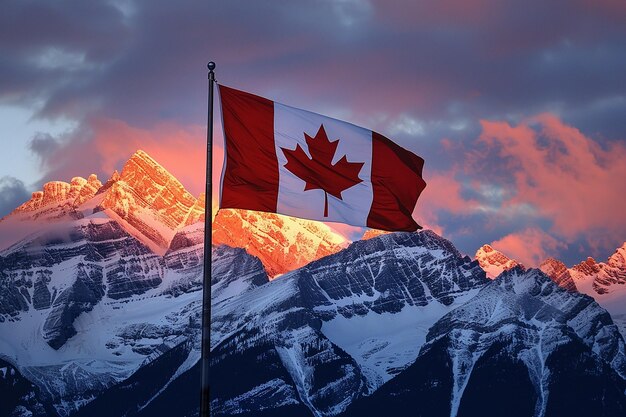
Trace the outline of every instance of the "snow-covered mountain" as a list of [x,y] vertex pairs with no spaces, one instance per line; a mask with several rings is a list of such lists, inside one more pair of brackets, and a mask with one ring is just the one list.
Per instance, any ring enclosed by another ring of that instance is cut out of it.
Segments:
[[[591,296],[603,307],[609,311],[624,337],[626,337],[626,242],[608,258],[607,262],[597,262],[591,257],[569,268],[562,262],[553,258],[549,258],[542,262],[539,268],[558,285],[570,291],[576,291]],[[477,252],[476,258],[489,277],[498,272],[505,269],[501,265],[517,265],[517,261],[486,245]],[[485,253],[493,255],[485,257]]]
[[[104,185],[93,175],[86,180],[77,176],[69,183],[49,182],[28,201],[0,221],[0,231],[3,243],[0,248],[0,356],[16,366],[23,375],[38,386],[46,403],[53,404],[59,414],[66,415],[91,400],[104,389],[126,378],[151,358],[171,348],[176,338],[198,330],[191,326],[200,304],[196,292],[201,289],[204,198],[194,199],[175,178],[144,152],[138,151],[128,161],[120,174],[114,173]],[[272,235],[272,241],[301,264],[323,255],[311,250],[313,241],[323,242],[335,236],[328,228],[315,226],[312,222],[301,221],[297,240],[281,239],[280,235]],[[215,276],[228,273],[239,278],[246,263],[242,261],[245,251],[228,254],[220,248],[216,254]],[[255,219],[256,229],[239,229],[239,236],[254,235],[263,224],[275,224],[277,218],[257,213]],[[257,272],[250,282],[268,281],[263,265],[256,259]],[[223,281],[215,287],[214,296],[238,291],[242,287],[227,289]]]
[[494,279],[503,272],[521,264],[514,260],[487,244],[485,244],[476,251],[475,258],[479,263],[481,267],[486,273],[488,278]]
[[162,255],[167,249],[177,229],[187,224],[187,219],[196,203],[196,199],[190,194],[178,180],[143,151],[137,151],[124,166],[118,180],[111,183],[110,187],[104,191],[103,196],[95,210],[105,210],[107,215],[122,225],[124,229],[141,241],[155,253]]
[[[355,242],[345,250],[319,260],[270,282],[244,278],[249,276],[237,270],[219,274],[213,285],[214,291],[212,345],[213,411],[215,416],[336,416],[356,399],[371,394],[382,384],[401,372],[416,358],[430,326],[445,314],[472,297],[487,281],[478,264],[463,256],[447,241],[429,231],[417,233],[388,234],[366,241]],[[198,363],[186,372],[172,377],[167,387],[157,394],[152,380],[140,379],[141,368],[129,381],[139,393],[135,401],[129,399],[123,383],[89,405],[79,415],[106,415],[104,404],[119,404],[119,412],[140,408],[140,415],[154,415],[155,410],[168,415],[191,415],[197,411],[197,400],[182,405],[177,399],[197,391],[199,368]],[[166,372],[173,366],[155,361],[154,365]],[[263,271],[257,259],[257,270]]]
[[569,269],[576,286],[579,291],[593,297],[596,301],[610,312],[613,318],[620,328],[626,338],[626,242],[621,246],[608,258],[607,262],[597,262],[592,258],[583,261]]
[[[393,233],[354,243],[346,249],[268,282],[242,283],[239,277],[250,276],[239,271],[235,275],[221,274],[214,287],[227,278],[227,289],[214,303],[212,350],[212,404],[214,416],[365,416],[385,414],[403,416],[500,416],[621,415],[626,408],[626,361],[624,341],[608,313],[590,297],[561,288],[539,270],[512,269],[490,282],[476,262],[460,255],[449,242],[429,231],[416,233]],[[197,414],[197,403],[190,393],[197,392],[199,363],[180,374],[171,363],[154,361],[151,368],[141,369],[82,410],[80,416],[105,416],[108,403],[122,414],[139,408],[138,416],[149,416],[158,411],[172,416]],[[142,374],[157,371],[171,376],[164,390]],[[139,394],[128,395],[129,385]]]
[[[256,409],[273,409],[280,414],[283,406],[305,406],[314,416],[334,416],[341,412],[354,399],[372,392],[407,366],[415,359],[429,327],[441,316],[472,296],[487,281],[481,269],[467,257],[462,257],[450,243],[431,232],[389,234],[365,241],[356,242],[343,251],[311,263],[272,282],[217,304],[213,324],[214,376],[219,383],[214,392],[213,406],[217,416],[245,412],[252,413]],[[246,363],[233,373],[234,363]],[[265,358],[263,362],[256,361],[259,356]]]
[[[411,233],[367,233],[364,240],[351,243],[324,224],[261,213],[224,209],[215,217],[212,256],[212,405],[215,416],[262,417],[331,417],[347,415],[474,415],[478,414],[559,416],[574,410],[600,410],[606,415],[621,415],[624,408],[624,342],[610,316],[588,296],[558,287],[538,270],[512,269],[489,281],[479,262],[459,253],[452,243],[430,231]],[[0,415],[31,416],[194,416],[198,414],[204,217],[204,196],[194,197],[171,174],[141,150],[103,184],[95,176],[48,184],[0,223]],[[605,264],[587,263],[573,271],[553,260],[542,265],[562,287],[590,281],[589,288],[605,288],[604,295],[617,293],[623,280],[624,248]],[[486,258],[504,269],[510,260],[497,260],[492,249]],[[559,409],[568,391],[575,399]]]
[[76,209],[86,201],[94,197],[97,192],[102,186],[96,175],[92,174],[86,179],[79,177],[74,177],[70,183],[59,181],[54,181],[44,184],[42,191],[33,192],[31,199],[16,208],[11,214],[13,217],[17,217],[23,220],[41,220],[62,217],[65,215],[80,217]]
[[[28,235],[40,233],[44,229],[50,229],[54,233],[72,228],[74,220],[87,219],[102,223],[104,219],[114,221],[121,229],[148,248],[152,254],[164,256],[177,233],[204,221],[204,193],[197,198],[193,197],[175,177],[146,153],[140,150],[132,155],[120,173],[114,172],[104,185],[92,174],[87,180],[77,176],[69,183],[55,181],[44,184],[43,191],[35,192],[30,200],[26,202],[0,221],[0,251],[23,240],[34,240]],[[304,265],[311,261],[335,252],[347,246],[350,242],[326,225],[321,223],[268,213],[234,210],[221,210],[214,220],[213,229],[214,243],[246,248],[249,252],[260,258],[269,274],[273,277]]]
[[447,314],[431,327],[418,357],[404,372],[384,385],[371,396],[356,401],[348,410],[346,417],[369,415],[420,416],[584,416],[589,415],[622,416],[626,411],[626,361],[624,341],[607,312],[590,297],[562,289],[539,270],[525,271],[517,267],[502,274],[483,288],[474,298]]

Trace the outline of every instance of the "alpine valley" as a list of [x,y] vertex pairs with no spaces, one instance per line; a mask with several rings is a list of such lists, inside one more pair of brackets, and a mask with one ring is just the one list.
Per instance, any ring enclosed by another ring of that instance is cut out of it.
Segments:
[[[362,241],[350,242],[325,224],[271,214],[223,209],[213,219],[211,370],[212,416],[266,417],[485,416],[626,416],[626,244],[604,263],[588,259],[569,269],[556,259],[547,259],[539,269],[528,269],[486,244],[473,259],[463,255],[449,241],[428,230],[412,233],[381,233],[370,230]],[[137,151],[119,172],[102,181],[94,175],[49,183],[0,222],[0,416],[40,417],[197,416],[199,412],[200,352],[204,214],[204,195],[194,197],[165,169],[143,151]]]

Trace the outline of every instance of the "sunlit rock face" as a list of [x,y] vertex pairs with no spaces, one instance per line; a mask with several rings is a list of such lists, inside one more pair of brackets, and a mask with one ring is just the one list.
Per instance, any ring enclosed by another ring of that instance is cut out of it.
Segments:
[[68,215],[78,217],[82,215],[76,209],[85,202],[95,196],[96,192],[103,186],[94,173],[86,179],[79,177],[75,177],[68,183],[61,181],[53,181],[45,183],[42,191],[37,191],[33,193],[31,199],[16,208],[9,216],[15,217],[21,220],[38,220],[59,218]]
[[504,271],[508,270],[520,264],[515,260],[509,258],[501,252],[487,244],[484,245],[476,252],[475,257],[478,261],[480,265],[485,271],[488,277],[493,279],[494,278]]
[[176,178],[143,151],[137,151],[125,165],[118,180],[113,183],[105,192],[102,201],[96,209],[106,210],[108,214],[126,223],[149,241],[153,250],[164,253],[175,233],[177,228],[185,224],[189,212],[196,202],[196,198],[191,195]]
[[344,237],[336,233],[328,226],[322,223],[273,214],[243,210],[223,209],[217,213],[213,226],[213,243],[244,248],[251,254],[260,258],[268,274],[273,277],[302,266],[312,261],[339,251],[349,243]]
[[597,294],[602,295],[608,295],[614,292],[620,292],[626,285],[626,242],[619,248],[615,252],[606,262],[597,262],[590,257],[571,268],[574,279],[588,294],[590,289]]
[[382,230],[376,229],[370,229],[366,230],[361,239],[362,240],[367,240],[381,235],[390,233],[390,232]]
[[570,291],[577,291],[577,289],[570,272],[566,265],[562,262],[553,258],[549,258],[540,264],[540,269],[558,285],[563,288]]

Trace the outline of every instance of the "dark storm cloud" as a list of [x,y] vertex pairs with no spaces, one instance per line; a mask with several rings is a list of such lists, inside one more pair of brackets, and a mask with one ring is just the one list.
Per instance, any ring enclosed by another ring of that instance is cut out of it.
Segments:
[[583,2],[569,1],[550,2],[462,1],[423,2],[342,2],[353,5],[354,20],[345,19],[350,10],[339,13],[326,2],[309,3],[310,9],[300,7],[293,11],[265,2],[257,2],[250,13],[241,13],[251,7],[241,2],[229,2],[218,10],[219,16],[212,30],[223,70],[221,78],[227,82],[243,84],[267,94],[273,93],[303,104],[340,103],[349,108],[357,108],[361,115],[382,109],[392,112],[410,112],[432,119],[446,119],[455,110],[473,117],[495,118],[529,112],[558,111],[566,116],[610,95],[626,94],[622,75],[626,69],[626,56],[620,52],[626,47],[623,21],[617,21],[611,9],[594,9]]
[[106,1],[12,2],[3,5],[3,12],[0,18],[0,70],[3,75],[0,85],[0,99],[36,103],[43,101],[41,115],[46,117],[65,116],[72,118],[81,118],[94,113],[144,124],[165,119],[201,122],[204,112],[201,108],[206,91],[205,65],[207,57],[206,39],[208,35],[208,2],[189,0],[174,3],[163,1],[125,2]]
[[8,214],[21,204],[29,199],[31,195],[27,190],[23,182],[11,176],[0,177],[0,218],[1,218]]
[[60,146],[59,142],[53,137],[50,134],[46,133],[39,132],[32,138],[29,144],[29,149],[41,158],[45,158],[48,154],[49,155],[58,150]]
[[[44,100],[43,115],[81,117],[90,112],[143,125],[166,119],[203,124],[206,88],[205,65],[208,58],[218,61],[218,80],[299,106],[332,111],[350,110],[353,121],[375,123],[374,116],[379,113],[398,114],[402,112],[432,121],[444,121],[455,115],[473,118],[505,118],[552,110],[573,123],[584,116],[584,126],[595,127],[593,117],[603,118],[596,103],[625,96],[626,40],[622,7],[610,0],[594,3],[581,0],[531,1],[460,0],[393,2],[355,0],[300,2],[270,1],[243,1],[213,2],[189,0],[173,3],[166,1],[110,1],[8,2],[0,18],[1,70],[0,97],[16,99],[33,98]],[[626,135],[623,129],[610,135]]]

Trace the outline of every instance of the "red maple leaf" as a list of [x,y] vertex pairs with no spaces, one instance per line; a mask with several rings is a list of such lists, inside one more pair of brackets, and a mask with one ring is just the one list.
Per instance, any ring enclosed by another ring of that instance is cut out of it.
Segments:
[[311,158],[303,150],[298,143],[295,150],[281,148],[287,159],[286,169],[301,179],[306,183],[304,190],[323,189],[325,197],[324,217],[328,217],[328,194],[342,200],[341,192],[363,181],[358,176],[364,162],[348,162],[345,155],[333,165],[332,160],[335,154],[339,140],[330,142],[322,124],[314,138],[304,133],[305,138]]

